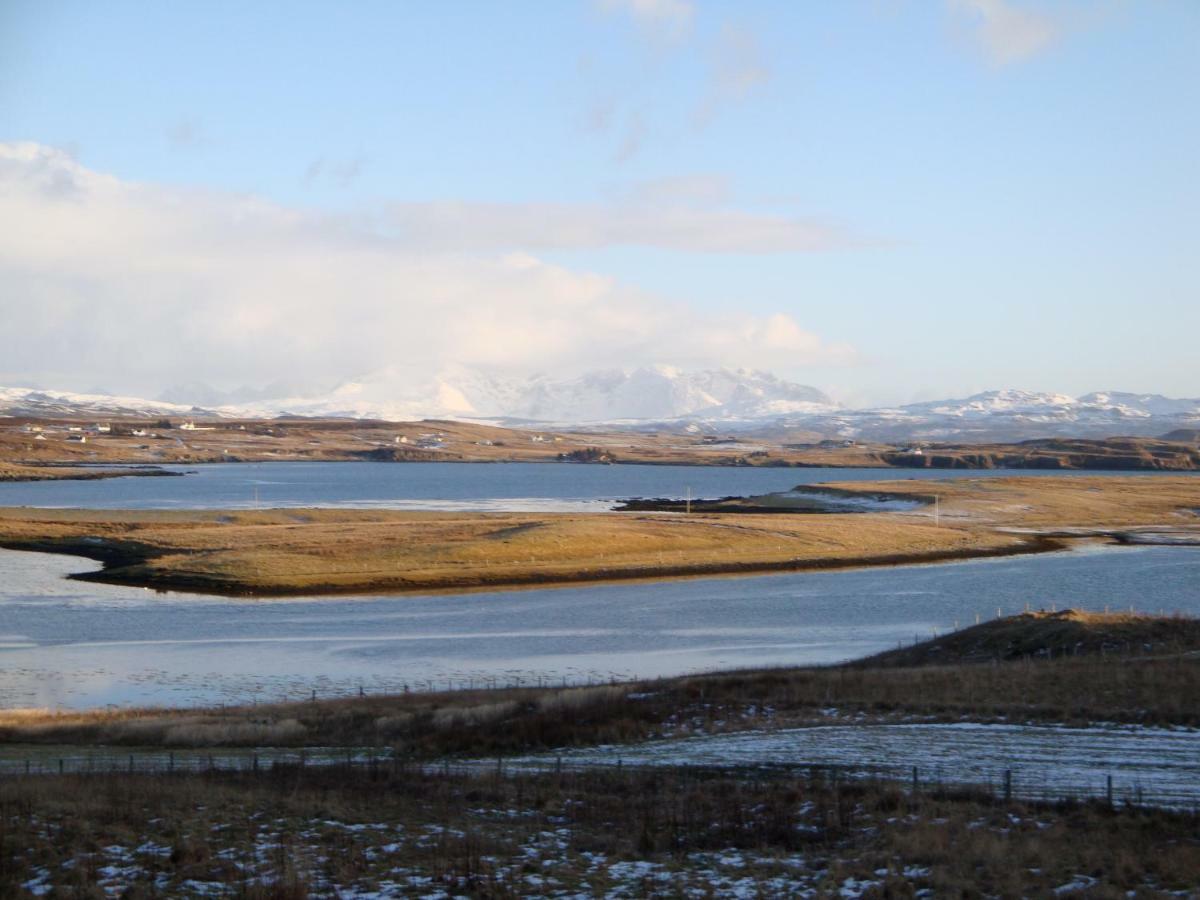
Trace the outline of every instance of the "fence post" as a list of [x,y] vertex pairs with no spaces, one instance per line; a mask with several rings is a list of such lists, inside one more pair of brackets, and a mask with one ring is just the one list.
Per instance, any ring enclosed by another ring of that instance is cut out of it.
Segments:
[[1004,798],[1006,802],[1010,802],[1012,799],[1012,769],[1005,769],[1004,788]]
[[134,759],[133,754],[129,754],[128,763],[129,768],[129,772],[131,775],[134,771]]
[[1112,809],[1114,800],[1113,782],[1113,778],[1111,774],[1106,776],[1106,792],[1107,804]]
[[914,796],[919,793],[919,779],[918,768],[915,764],[912,768],[912,792]]
[[252,755],[252,769],[255,774],[257,774],[259,770],[259,762],[258,753],[254,752]]
[[172,750],[168,755],[168,772],[173,772],[174,768],[174,754]]
[[64,773],[64,761],[61,757],[58,761],[58,766],[60,776]]

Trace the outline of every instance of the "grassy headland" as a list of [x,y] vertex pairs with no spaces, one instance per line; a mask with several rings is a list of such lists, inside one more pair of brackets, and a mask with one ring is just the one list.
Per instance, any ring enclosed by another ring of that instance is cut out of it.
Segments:
[[958,479],[939,483],[903,481],[831,485],[844,495],[909,497],[926,500],[936,491],[939,504],[905,511],[811,515],[781,511],[768,516],[742,514],[736,504],[686,515],[651,513],[563,514],[488,514],[306,509],[292,510],[188,512],[0,509],[0,547],[74,554],[102,561],[106,568],[85,578],[119,583],[217,593],[259,595],[421,591],[794,570],[935,561],[1056,549],[1065,538],[1167,526],[1181,532],[1195,528],[1200,501],[1200,479],[1189,477],[1076,477]]
[[93,480],[137,476],[173,476],[178,474],[152,466],[144,465],[119,469],[110,469],[41,463],[32,465],[26,465],[0,462],[0,482],[28,481],[75,480]]

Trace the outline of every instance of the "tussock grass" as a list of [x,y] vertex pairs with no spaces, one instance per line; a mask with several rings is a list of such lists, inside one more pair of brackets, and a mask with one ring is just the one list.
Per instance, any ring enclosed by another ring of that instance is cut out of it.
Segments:
[[1061,885],[1088,878],[1087,896],[1125,896],[1125,892],[1187,891],[1200,881],[1200,821],[1194,815],[1137,809],[1111,811],[1099,805],[1006,804],[967,790],[911,795],[891,784],[838,780],[820,769],[804,775],[753,776],[703,771],[591,771],[511,777],[442,775],[389,766],[376,769],[281,769],[256,776],[227,774],[161,776],[107,775],[20,778],[0,780],[0,895],[20,897],[25,880],[37,878],[63,896],[188,896],[191,892],[277,898],[375,892],[390,884],[402,892],[514,898],[556,889],[567,893],[639,895],[672,891],[700,895],[813,893],[831,897],[868,882],[867,896],[911,896],[922,888],[936,896],[1048,896]]
[[431,724],[435,729],[446,730],[493,724],[509,718],[518,711],[519,705],[516,701],[508,700],[499,702],[465,707],[449,706],[434,710],[431,717]]

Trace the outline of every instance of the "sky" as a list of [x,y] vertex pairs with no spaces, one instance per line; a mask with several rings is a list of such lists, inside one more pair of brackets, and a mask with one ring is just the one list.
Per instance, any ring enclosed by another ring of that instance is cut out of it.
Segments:
[[542,0],[538,2],[89,2],[0,0],[0,385],[161,396],[209,387],[234,394],[319,391],[384,370],[410,377],[468,369],[514,377],[650,365],[754,367],[821,388],[848,405],[890,405],[1008,387],[1075,394],[1107,389],[1200,397],[1200,4],[1190,0],[871,0],[719,3],[702,0]]

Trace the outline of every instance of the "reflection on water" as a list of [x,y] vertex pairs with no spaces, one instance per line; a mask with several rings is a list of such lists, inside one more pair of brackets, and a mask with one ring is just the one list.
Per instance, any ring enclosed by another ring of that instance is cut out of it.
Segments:
[[72,582],[61,577],[90,564],[68,557],[0,551],[0,706],[88,707],[109,704],[186,705],[274,700],[381,691],[662,676],[720,668],[833,662],[874,652],[982,618],[1032,607],[1124,608],[1200,613],[1200,549],[1137,546],[937,565],[452,595],[249,601]]

